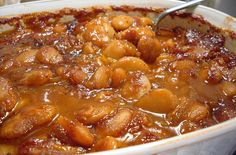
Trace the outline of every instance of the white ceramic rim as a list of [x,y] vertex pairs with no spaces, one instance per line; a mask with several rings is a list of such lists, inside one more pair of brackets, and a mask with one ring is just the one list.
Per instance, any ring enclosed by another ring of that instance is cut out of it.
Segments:
[[[203,141],[208,140],[217,136],[236,130],[236,118],[232,119],[224,122],[210,127],[189,133],[182,135],[169,138],[158,141],[140,145],[132,146],[115,150],[98,152],[89,154],[96,155],[114,155],[118,154],[133,155],[134,151],[140,154],[150,154],[159,153],[177,148],[195,143]],[[66,7],[81,8],[92,6],[126,5],[140,6],[145,7],[155,7],[158,3],[158,7],[170,7],[184,2],[173,0],[161,0],[157,1],[151,0],[121,0],[117,1],[109,0],[89,0],[91,1],[83,0],[78,1],[74,0],[45,0],[43,1],[37,1],[19,4],[15,4],[1,7],[0,10],[0,16],[4,16],[15,15],[34,12],[55,10]],[[199,14],[204,14],[204,18],[214,25],[218,27],[226,28],[236,32],[236,19],[224,13],[214,9],[203,6],[198,6],[193,12]],[[225,23],[225,18],[231,18],[230,22]]]
[[[16,15],[34,12],[56,10],[60,8],[70,7],[77,8],[81,8],[91,6],[98,6],[119,5],[133,5],[141,7],[168,7],[176,5],[183,3],[182,1],[174,0],[120,0],[118,1],[110,0],[60,0],[45,0],[41,1],[37,1],[29,2],[18,4],[8,5],[0,7],[0,16]],[[204,14],[204,18],[206,18],[209,22],[218,27],[225,28],[236,31],[236,19],[229,15],[214,9],[208,7],[202,6],[198,6],[194,11],[194,13],[200,14]]]

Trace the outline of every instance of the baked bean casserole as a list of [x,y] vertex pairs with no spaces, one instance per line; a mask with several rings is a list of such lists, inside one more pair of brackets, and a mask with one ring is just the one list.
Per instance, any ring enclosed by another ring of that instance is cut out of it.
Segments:
[[208,127],[236,116],[236,56],[225,47],[225,38],[216,27],[205,33],[192,28],[187,29],[179,27],[171,29],[160,27],[156,33],[153,29],[153,21],[149,13],[158,13],[158,10],[122,6],[106,8],[66,9],[54,12],[47,12],[28,14],[16,17],[0,19],[1,28],[8,29],[0,32],[0,155],[57,154],[65,155],[109,150],[156,141]]

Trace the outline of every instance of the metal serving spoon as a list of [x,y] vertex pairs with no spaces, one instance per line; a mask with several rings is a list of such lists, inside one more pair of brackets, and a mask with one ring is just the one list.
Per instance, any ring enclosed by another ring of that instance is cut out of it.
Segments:
[[159,22],[166,16],[171,13],[176,11],[191,7],[195,6],[199,4],[204,1],[206,0],[193,0],[188,2],[187,2],[183,4],[170,8],[166,10],[160,14],[158,16],[154,21],[154,30],[156,31],[158,27]]

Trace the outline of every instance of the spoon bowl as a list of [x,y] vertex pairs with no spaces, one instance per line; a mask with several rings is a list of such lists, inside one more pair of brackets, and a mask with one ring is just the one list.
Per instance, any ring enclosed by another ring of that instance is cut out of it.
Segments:
[[191,7],[198,5],[204,1],[206,0],[193,0],[188,2],[187,2],[180,5],[174,6],[176,7],[172,7],[168,9],[167,9],[163,12],[157,16],[157,17],[154,21],[154,30],[156,31],[158,29],[158,25],[161,20],[166,16],[173,12],[177,11]]

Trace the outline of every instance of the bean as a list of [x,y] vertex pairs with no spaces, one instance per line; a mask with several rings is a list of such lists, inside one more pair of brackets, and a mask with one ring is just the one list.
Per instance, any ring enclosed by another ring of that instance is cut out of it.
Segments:
[[153,25],[153,21],[149,18],[147,17],[143,17],[141,18],[140,19],[141,25],[144,26],[152,26]]
[[78,33],[76,36],[77,41],[82,43],[86,43],[84,38],[83,35],[84,34]]
[[15,65],[15,60],[11,59],[4,61],[0,64],[0,71],[1,73],[5,72]]
[[130,57],[126,56],[128,57],[124,57],[120,59],[112,64],[112,68],[121,68],[127,71],[139,71],[148,72],[150,70],[148,65],[142,60],[138,58],[134,57]]
[[167,64],[175,60],[175,57],[167,53],[162,53],[159,55],[160,56],[156,58],[156,62],[154,62],[158,65]]
[[77,112],[78,116],[79,117],[77,117],[80,122],[90,125],[88,124],[94,124],[98,122],[110,114],[115,110],[115,107],[110,103],[96,103],[94,104],[89,104],[83,105],[79,111]]
[[6,115],[11,112],[16,105],[17,101],[16,94],[12,87],[10,82],[6,79],[2,77],[0,77],[0,124],[2,123],[2,119],[5,118]]
[[84,72],[81,68],[82,67],[76,66],[71,67],[67,66],[60,66],[62,67],[58,67],[56,70],[57,75],[58,75],[64,79],[70,80],[69,81],[73,84],[83,84],[88,78],[88,74]]
[[[229,100],[225,99],[227,100],[224,100],[223,104],[224,105],[214,111],[213,113],[214,115],[214,120],[217,120],[217,122],[224,122],[226,120],[232,119],[236,117],[236,113],[234,109],[235,109],[235,105],[234,104],[232,105],[233,102]],[[213,122],[212,124],[214,124]]]
[[127,74],[125,70],[121,68],[115,68],[112,74],[112,85],[113,87],[117,87],[121,86],[122,83],[124,83],[127,77]]
[[133,132],[137,132],[141,130],[140,129],[145,126],[145,127],[149,127],[153,126],[154,122],[153,123],[152,117],[149,117],[151,116],[139,110],[135,111],[134,110],[132,124],[131,126],[133,129],[129,131]]
[[97,142],[94,146],[93,149],[96,151],[100,151],[111,150],[116,149],[122,146],[122,143],[117,140],[113,137],[109,136],[106,136],[106,137],[99,140]]
[[221,89],[223,93],[227,96],[232,96],[236,95],[236,83],[224,81],[224,82],[221,83]]
[[7,96],[8,96],[10,91],[13,91],[11,90],[12,88],[9,81],[6,79],[2,77],[0,77],[0,99],[5,99],[6,97]]
[[61,143],[65,144],[66,145],[74,145],[76,144],[71,138],[69,135],[68,129],[70,129],[71,122],[63,116],[60,115],[52,124],[50,128],[51,128],[50,133],[50,138],[52,138],[56,139]]
[[85,153],[85,149],[84,151],[81,147],[75,147],[64,145],[58,143],[53,141],[45,140],[31,139],[33,140],[29,140],[20,145],[19,149],[18,150],[18,154],[21,155],[50,155],[54,154],[63,155],[73,155],[83,153]]
[[36,56],[38,60],[42,63],[47,64],[57,64],[61,62],[63,62],[63,58],[61,54],[54,48],[49,46],[46,46],[42,47],[39,51]]
[[231,81],[236,81],[236,68],[232,68],[234,69],[229,70],[229,75],[228,76]]
[[94,54],[95,52],[94,48],[91,42],[86,42],[83,46],[83,52],[87,54]]
[[216,84],[220,83],[223,78],[223,76],[222,67],[216,62],[212,60],[212,61],[206,63],[208,64],[202,64],[201,68],[198,74],[199,74],[199,78],[204,81],[210,84]]
[[61,34],[61,33],[65,33],[67,29],[66,25],[58,24],[56,24],[53,29],[54,32]]
[[23,65],[29,63],[35,62],[37,51],[38,53],[38,50],[30,49],[28,50],[27,50],[19,54],[15,59],[17,64]]
[[118,39],[123,39],[128,41],[134,44],[135,45],[137,45],[139,40],[140,40],[140,38],[144,36],[149,37],[155,37],[155,32],[153,32],[151,28],[147,27],[132,27],[134,28],[130,28],[126,30],[119,32],[117,36]]
[[150,27],[140,27],[136,29],[137,33],[138,31],[139,39],[144,36],[149,37],[155,37],[155,32],[153,31],[152,30]]
[[63,78],[68,78],[70,75],[67,73],[69,72],[68,69],[69,71],[68,67],[64,66],[60,66],[62,67],[58,67],[56,70],[56,74],[62,77]]
[[144,61],[149,63],[153,63],[160,54],[161,52],[161,45],[158,39],[154,38],[146,37],[145,36],[143,37],[139,40],[137,48],[138,48],[138,49],[141,53],[141,57]]
[[185,98],[180,98],[180,103],[173,112],[170,116],[172,116],[172,121],[175,122],[175,121],[180,122],[184,120],[188,120],[194,122],[198,122],[203,119],[207,117],[209,113],[208,107],[203,104],[199,102],[190,100],[184,97]]
[[102,88],[106,88],[110,87],[111,81],[111,71],[109,67],[105,66],[102,66],[98,68],[94,74],[93,78],[94,86],[94,87],[98,89]]
[[75,143],[85,147],[88,147],[92,145],[94,141],[94,137],[92,133],[90,132],[88,128],[79,122],[75,122],[75,123],[62,116],[60,116],[55,123],[55,127],[61,127],[67,132],[63,134],[67,137],[62,137],[63,135],[57,135],[62,133],[60,132],[58,132],[57,128],[54,128],[55,133],[57,134],[56,136],[64,141],[65,141],[65,138],[66,138],[67,142],[71,141],[68,138],[68,137]]
[[166,42],[165,46],[168,48],[169,46],[169,48],[173,48],[175,45],[175,41],[172,39],[168,39]]
[[75,84],[81,84],[87,79],[88,75],[83,71],[79,68],[77,67],[75,67],[73,68],[68,71],[70,76],[69,77],[70,81]]
[[0,144],[0,151],[1,155],[13,155],[17,154],[17,147],[13,145],[5,144]]
[[100,91],[96,94],[96,95],[94,99],[96,100],[94,101],[103,102],[110,100],[115,94],[113,93],[115,92],[113,92],[109,90],[102,90]]
[[122,98],[123,97],[127,99],[138,99],[147,93],[151,90],[151,85],[149,80],[145,75],[138,73],[137,74],[133,74],[131,78],[126,81],[122,87],[120,91],[121,91]]
[[116,114],[115,116],[105,121],[102,125],[98,126],[97,130],[103,134],[103,135],[110,136],[118,137],[126,133],[129,125],[132,119],[132,111],[128,109],[120,109]]
[[137,102],[134,105],[145,110],[146,110],[158,113],[167,113],[171,112],[176,108],[177,104],[177,98],[172,92],[167,89],[154,89],[145,95]]
[[11,117],[3,123],[0,129],[0,137],[2,138],[9,139],[18,138],[28,133],[41,126],[42,125],[50,123],[56,115],[57,113],[57,111],[55,107],[50,105],[37,105],[26,108],[25,108],[20,111],[15,115]]
[[186,120],[182,122],[181,122],[179,126],[180,126],[180,130],[179,128],[181,134],[189,133],[190,132],[200,129],[196,124],[190,121]]
[[184,116],[186,119],[191,121],[196,122],[201,120],[206,117],[209,113],[208,108],[202,104],[197,102],[193,102],[189,104],[188,104],[185,110],[186,110],[187,114],[187,115]]
[[154,123],[156,121],[161,124],[162,123],[161,121],[163,120],[159,119],[154,121],[150,116],[145,113],[141,111],[136,109],[137,108],[133,108],[133,111],[131,123],[129,125],[128,129],[128,133],[133,134],[138,133],[144,129],[145,128],[149,128],[155,126]]
[[26,85],[34,86],[38,86],[48,83],[52,77],[52,72],[48,69],[34,69],[36,70],[32,70],[23,74],[22,77],[23,75],[22,79],[19,80],[19,84]]
[[173,54],[173,48],[174,48],[176,44],[174,40],[173,39],[169,39],[162,44],[162,48],[165,48],[170,54],[172,52]]
[[94,136],[93,135],[89,130],[89,129],[81,124],[82,123],[77,122],[76,124],[72,125],[72,126],[69,131],[69,133],[70,137],[74,140],[73,141],[81,145],[82,146],[87,147],[91,147],[89,146],[93,145],[94,140]]
[[133,24],[134,20],[132,17],[124,15],[120,15],[116,16],[113,18],[111,23],[115,30],[119,31],[124,30],[131,26]]
[[196,67],[196,66],[195,62],[194,62],[190,60],[178,60],[180,61],[176,61],[172,63],[172,68],[175,70],[186,71],[190,71]]
[[123,57],[126,56],[138,56],[139,54],[135,46],[131,43],[125,40],[113,40],[115,41],[111,41],[105,49],[104,48],[103,55],[104,55],[108,57],[115,58],[113,59],[118,59]]
[[212,84],[216,84],[220,82],[222,80],[223,76],[223,74],[221,70],[217,67],[210,67],[212,68],[208,69],[208,78],[207,79],[208,83]]
[[173,134],[169,131],[162,128],[163,129],[159,128],[151,128],[151,131],[146,130],[142,130],[136,138],[133,144],[147,143],[157,141],[161,139],[164,139],[169,137],[171,137],[169,136]]
[[208,80],[208,71],[210,71],[206,68],[201,68],[200,70],[199,68],[198,74],[198,78],[202,81],[204,82]]
[[115,30],[113,28],[106,17],[100,17],[91,21],[86,24],[85,29],[86,29],[82,36],[86,41],[90,41],[91,42],[99,47],[103,47],[113,38],[115,34]]

